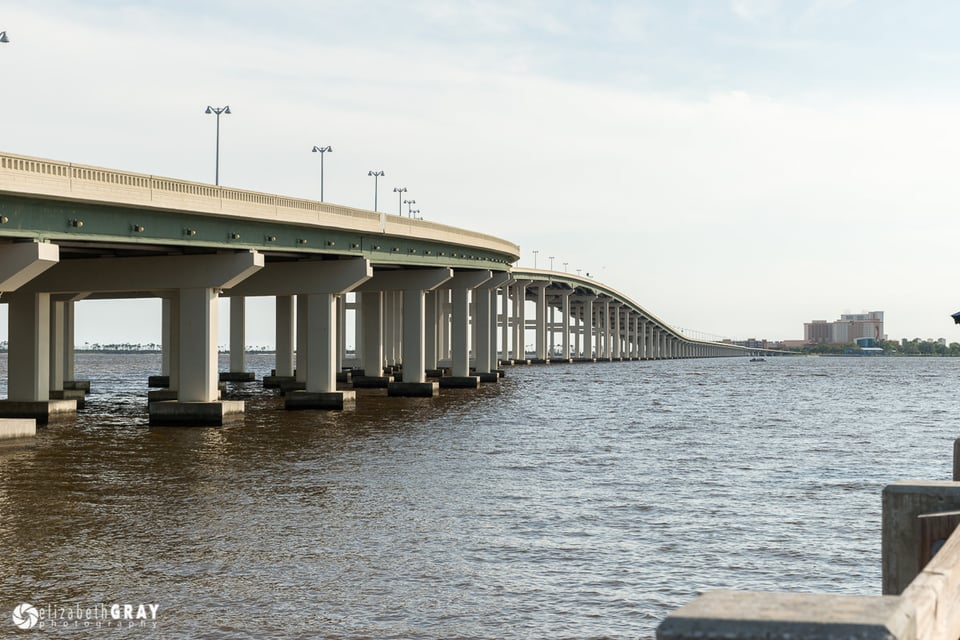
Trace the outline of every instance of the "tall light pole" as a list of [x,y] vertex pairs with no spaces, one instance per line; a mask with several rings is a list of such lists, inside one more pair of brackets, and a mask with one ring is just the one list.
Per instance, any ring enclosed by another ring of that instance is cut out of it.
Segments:
[[532,251],[534,258],[534,269],[538,268],[537,267],[537,256],[539,252],[539,250],[534,250]]
[[402,194],[408,191],[406,187],[395,187],[392,191],[398,193],[398,216],[402,218],[402,208],[403,198]]
[[418,219],[422,220],[422,217],[419,217],[420,209],[415,209],[417,210],[412,210],[409,212],[409,216],[414,219]]
[[412,199],[408,200],[403,200],[403,204],[408,204],[408,217],[411,217],[411,213],[412,205],[416,203],[416,201]]
[[370,170],[367,175],[374,177],[375,181],[375,212],[379,211],[378,210],[378,178],[384,176],[385,172],[381,170],[377,171]]
[[216,114],[216,162],[215,185],[219,185],[219,150],[220,128],[220,114],[230,114],[231,112],[229,106],[215,108],[208,105],[205,111],[206,114]]
[[553,270],[553,266],[554,256],[549,256],[550,264],[550,268],[551,272]]
[[332,147],[328,145],[329,146],[320,146],[314,145],[312,151],[313,152],[319,152],[321,159],[321,202],[325,201],[324,200],[324,156],[326,152],[332,152]]
[[567,270],[568,262],[565,262],[563,263],[564,267],[564,271],[566,274]]

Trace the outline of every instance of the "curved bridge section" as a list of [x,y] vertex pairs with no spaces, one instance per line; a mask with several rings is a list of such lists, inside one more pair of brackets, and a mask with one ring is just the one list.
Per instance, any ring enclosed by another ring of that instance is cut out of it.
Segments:
[[[316,408],[341,409],[356,401],[356,388],[386,388],[389,395],[435,395],[441,387],[474,387],[499,380],[501,363],[711,357],[754,353],[735,346],[689,340],[621,293],[594,281],[552,272],[511,268],[521,255],[518,246],[501,238],[439,224],[308,200],[30,157],[0,153],[0,293],[9,310],[9,398],[0,402],[0,416],[32,417],[42,422],[75,414],[90,383],[76,380],[73,369],[73,316],[75,302],[90,298],[155,297],[163,299],[163,365],[148,402],[152,424],[217,424],[244,411],[242,401],[221,400],[219,381],[252,381],[244,365],[246,297],[273,296],[276,302],[276,371],[263,384],[281,388],[288,409]],[[230,371],[217,371],[219,298],[230,298]],[[345,353],[345,334],[354,332],[356,353]],[[536,342],[528,354],[527,336],[531,328]],[[532,322],[525,317],[532,300]]]

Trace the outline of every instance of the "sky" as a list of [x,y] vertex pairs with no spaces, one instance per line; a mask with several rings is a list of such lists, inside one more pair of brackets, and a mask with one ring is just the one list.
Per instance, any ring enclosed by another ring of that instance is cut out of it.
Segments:
[[[801,339],[804,321],[838,319],[840,314],[883,310],[889,337],[960,339],[948,315],[960,309],[953,250],[960,199],[960,46],[955,36],[960,4],[947,1],[770,0],[484,1],[335,2],[320,0],[251,1],[0,0],[0,25],[12,42],[0,46],[0,149],[14,153],[213,183],[216,121],[204,107],[229,105],[233,113],[221,117],[220,183],[231,187],[320,199],[320,163],[312,145],[332,145],[324,161],[325,200],[372,210],[374,190],[368,170],[381,170],[379,204],[396,212],[393,187],[404,186],[425,219],[500,236],[521,246],[521,265],[586,273],[627,294],[667,323],[707,337]],[[78,303],[76,342],[159,342],[159,302]],[[248,303],[248,345],[273,344],[272,302],[264,298]]]

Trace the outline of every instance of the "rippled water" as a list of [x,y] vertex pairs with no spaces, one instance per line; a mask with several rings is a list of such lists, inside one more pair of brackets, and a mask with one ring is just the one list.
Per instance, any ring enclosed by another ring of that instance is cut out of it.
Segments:
[[[501,383],[473,391],[447,391],[435,399],[389,399],[380,391],[360,392],[356,410],[342,413],[284,412],[280,399],[254,383],[230,387],[230,395],[248,401],[245,420],[221,429],[148,428],[145,402],[146,378],[159,370],[159,356],[78,355],[77,376],[92,379],[94,393],[75,424],[44,429],[32,443],[0,446],[0,636],[16,631],[8,617],[17,604],[88,607],[100,603],[160,603],[156,630],[130,629],[114,635],[180,637],[478,638],[521,637],[650,637],[661,618],[705,589],[724,588],[878,594],[880,590],[880,491],[886,483],[905,478],[949,479],[959,405],[956,390],[960,360],[817,358],[640,362],[513,368]],[[272,367],[269,356],[254,356],[250,364],[260,377]]]

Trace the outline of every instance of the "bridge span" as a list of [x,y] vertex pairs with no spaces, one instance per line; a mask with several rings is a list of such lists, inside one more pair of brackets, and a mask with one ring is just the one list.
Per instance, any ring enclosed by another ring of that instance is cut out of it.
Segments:
[[[152,424],[218,424],[243,411],[243,402],[220,399],[220,380],[252,380],[244,368],[245,299],[256,295],[276,298],[276,371],[263,384],[283,389],[287,408],[341,409],[356,401],[355,387],[384,387],[390,395],[436,395],[442,387],[473,387],[498,380],[504,364],[631,360],[758,355],[761,351],[685,337],[629,297],[595,280],[558,272],[513,267],[520,255],[518,246],[506,240],[437,223],[296,198],[0,152],[0,301],[9,304],[8,398],[0,401],[0,417],[28,417],[43,422],[73,416],[90,384],[74,378],[74,305],[81,300],[147,297],[163,299],[163,371],[153,382],[168,389],[150,392],[149,412]],[[230,298],[230,372],[217,372],[219,298]],[[343,345],[349,311],[356,325],[357,351],[349,360]],[[525,336],[532,328],[534,347],[528,355]]]

